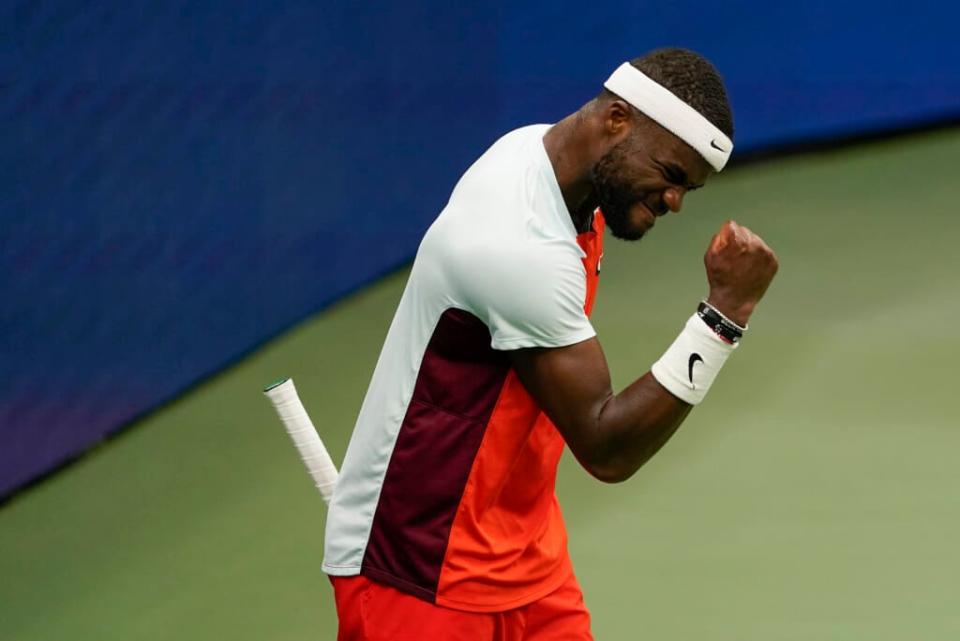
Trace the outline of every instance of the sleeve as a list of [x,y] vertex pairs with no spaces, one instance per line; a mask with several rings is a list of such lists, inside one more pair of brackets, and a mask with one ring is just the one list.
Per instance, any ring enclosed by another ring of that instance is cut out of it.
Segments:
[[575,249],[558,243],[552,247],[509,251],[505,248],[479,269],[476,263],[471,270],[468,299],[473,312],[486,323],[491,334],[491,346],[497,350],[510,350],[532,347],[560,347],[577,343],[595,336],[595,332],[584,310],[586,294],[586,278],[583,264]]

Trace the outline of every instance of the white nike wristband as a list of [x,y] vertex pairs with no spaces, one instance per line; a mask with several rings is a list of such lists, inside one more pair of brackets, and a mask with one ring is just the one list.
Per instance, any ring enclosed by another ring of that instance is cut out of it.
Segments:
[[687,322],[679,336],[656,363],[651,368],[651,373],[660,384],[675,396],[693,406],[702,401],[724,363],[738,344],[729,344],[723,340],[695,313]]

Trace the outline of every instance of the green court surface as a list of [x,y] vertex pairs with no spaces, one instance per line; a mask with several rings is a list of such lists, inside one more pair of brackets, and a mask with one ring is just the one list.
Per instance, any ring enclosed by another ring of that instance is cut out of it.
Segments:
[[[761,234],[781,256],[781,272],[754,318],[749,335],[707,398],[663,451],[624,485],[602,485],[565,458],[557,487],[569,527],[570,547],[599,639],[834,640],[960,639],[960,410],[957,403],[960,360],[960,180],[956,175],[960,130],[951,130],[735,168],[689,198],[683,214],[665,217],[639,245],[609,240],[594,321],[619,387],[643,373],[669,344],[706,290],[701,258],[712,233],[725,218],[735,218]],[[0,640],[9,641],[218,639],[275,641],[336,638],[330,585],[320,570],[325,509],[260,389],[278,376],[292,375],[335,460],[340,460],[406,274],[398,273],[317,315],[0,509]]]

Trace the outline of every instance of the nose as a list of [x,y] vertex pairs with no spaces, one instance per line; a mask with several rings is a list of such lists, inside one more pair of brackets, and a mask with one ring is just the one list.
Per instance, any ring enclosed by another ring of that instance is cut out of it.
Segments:
[[669,210],[676,213],[682,209],[683,200],[686,190],[678,187],[669,187],[664,191],[663,200]]

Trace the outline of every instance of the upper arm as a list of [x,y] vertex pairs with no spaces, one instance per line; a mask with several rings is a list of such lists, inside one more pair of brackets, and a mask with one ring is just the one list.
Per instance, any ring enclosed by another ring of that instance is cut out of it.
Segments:
[[509,352],[512,364],[525,388],[554,423],[579,461],[591,472],[602,463],[603,456],[601,438],[600,420],[604,407],[613,397],[608,366],[599,342],[595,337],[572,345],[556,348],[521,349]]

